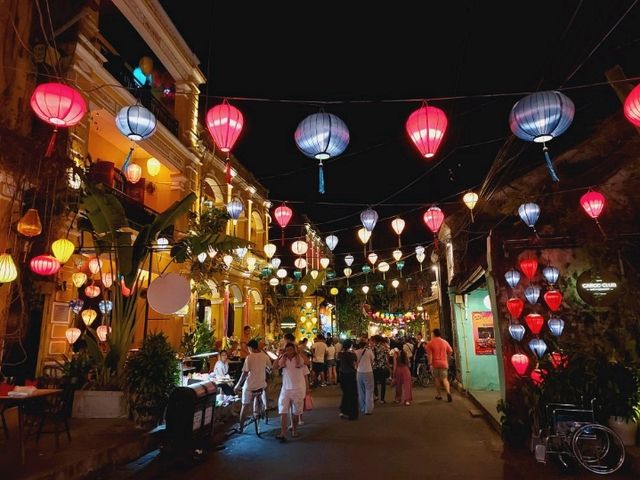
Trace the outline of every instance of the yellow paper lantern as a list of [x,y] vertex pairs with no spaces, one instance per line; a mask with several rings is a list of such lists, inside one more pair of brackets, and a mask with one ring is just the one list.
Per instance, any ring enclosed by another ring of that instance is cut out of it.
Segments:
[[87,276],[85,273],[81,272],[75,272],[72,276],[72,281],[74,285],[76,288],[80,288],[87,280]]
[[473,222],[473,210],[479,198],[477,194],[474,192],[467,192],[463,197],[463,201],[470,211],[472,220]]
[[357,233],[358,237],[361,242],[361,243],[366,244],[369,240],[371,236],[372,232],[364,228],[360,228]]
[[146,75],[148,75],[152,73],[154,65],[153,59],[147,56],[144,56],[140,58],[138,66],[139,66],[141,71]]
[[55,258],[62,264],[66,263],[70,258],[74,252],[75,246],[72,242],[67,239],[58,239],[52,243],[51,249]]
[[42,226],[38,212],[36,209],[31,208],[27,211],[19,221],[17,227],[18,232],[23,235],[29,237],[33,237],[39,235],[42,231]]
[[85,309],[87,310],[83,310],[81,315],[82,319],[86,326],[90,326],[97,317],[97,313],[95,310],[91,309]]
[[152,177],[156,177],[159,173],[161,168],[161,164],[156,158],[152,157],[147,160],[147,165],[146,163],[148,174]]
[[334,296],[338,295],[339,291],[337,288],[333,287],[332,289],[331,287],[330,294]]
[[14,281],[17,277],[17,268],[14,261],[12,257],[9,253],[5,253],[0,256],[0,283],[8,283]]

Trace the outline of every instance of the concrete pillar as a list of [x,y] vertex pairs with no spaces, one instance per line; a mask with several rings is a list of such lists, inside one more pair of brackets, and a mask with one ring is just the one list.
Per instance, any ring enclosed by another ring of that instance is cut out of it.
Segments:
[[248,199],[247,204],[248,204],[247,215],[247,239],[250,243],[251,241],[252,219],[252,207],[253,203],[252,199]]
[[182,142],[189,147],[196,148],[198,139],[197,133],[198,129],[198,95],[200,91],[196,84],[190,81],[176,80],[176,90],[174,111],[174,115],[179,124],[179,137]]

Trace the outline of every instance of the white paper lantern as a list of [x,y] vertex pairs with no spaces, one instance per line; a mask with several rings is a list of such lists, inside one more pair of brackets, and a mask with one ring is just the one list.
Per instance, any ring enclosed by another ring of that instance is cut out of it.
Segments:
[[392,252],[392,254],[393,258],[397,261],[401,261],[399,260],[401,259],[403,254],[401,250],[397,249]]
[[233,261],[233,256],[229,254],[225,254],[223,257],[223,261],[228,269],[231,265]]
[[268,258],[271,259],[274,255],[276,251],[277,248],[275,244],[269,243],[264,245],[263,249]]
[[82,333],[80,329],[75,327],[70,327],[72,328],[68,328],[65,332],[65,336],[70,345],[74,344],[79,338],[81,334]]
[[354,261],[354,257],[351,255],[346,255],[344,259],[345,263],[350,267],[353,263]]
[[303,258],[298,258],[294,261],[294,265],[299,269],[303,269],[307,267],[307,261]]
[[325,243],[330,250],[333,251],[337,245],[339,240],[337,236],[333,235],[326,236]]
[[330,262],[330,259],[325,257],[322,257],[320,260],[320,264],[323,269],[325,269],[329,266]]
[[280,267],[281,263],[281,259],[276,257],[275,257],[271,259],[271,263],[273,267],[273,268],[277,270]]

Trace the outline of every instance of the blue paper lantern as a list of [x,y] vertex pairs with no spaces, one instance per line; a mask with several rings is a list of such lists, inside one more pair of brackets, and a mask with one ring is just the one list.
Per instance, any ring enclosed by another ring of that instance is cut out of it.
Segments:
[[507,283],[512,289],[516,287],[518,284],[521,278],[521,276],[520,272],[514,269],[511,269],[505,273],[505,279]]
[[557,281],[559,277],[559,271],[556,267],[550,266],[548,266],[543,269],[543,275],[545,279],[549,284],[554,285]]
[[516,136],[523,140],[542,144],[546,162],[553,181],[558,182],[558,178],[548,153],[546,143],[565,132],[571,124],[575,113],[575,107],[572,101],[565,95],[557,91],[544,91],[534,93],[523,98],[514,105],[510,113],[509,120],[510,129]]
[[302,277],[302,272],[299,270],[297,270],[293,272],[294,277],[296,280],[300,280]]
[[397,269],[401,271],[404,267],[405,266],[405,262],[402,260],[400,260],[396,262]]
[[234,222],[238,220],[243,211],[243,205],[241,201],[237,197],[233,197],[226,207],[228,215]]
[[551,332],[554,336],[558,337],[562,335],[564,329],[565,323],[561,318],[555,317],[551,317],[548,322],[548,326]]
[[291,289],[295,286],[291,283],[286,283],[288,284],[285,284],[286,289],[290,290]]
[[346,288],[346,292],[349,294],[351,294],[353,292],[353,288],[349,286],[349,287]]
[[336,274],[335,271],[331,270],[328,270],[326,273],[326,275],[327,279],[331,279],[335,278]]
[[539,298],[540,294],[540,289],[539,287],[534,285],[530,285],[525,289],[524,293],[525,297],[530,304],[536,304]]
[[296,129],[294,136],[295,142],[298,148],[308,157],[319,160],[319,193],[325,193],[324,177],[323,170],[323,161],[342,154],[349,144],[349,132],[345,123],[338,117],[329,113],[322,112],[310,115],[300,122]]
[[362,268],[362,272],[366,274],[370,273],[371,271],[371,267],[367,265],[363,265]]
[[370,208],[363,211],[360,216],[361,222],[365,229],[372,232],[376,224],[378,219],[378,215],[376,211]]
[[531,203],[524,203],[519,206],[518,213],[523,222],[529,227],[535,229],[535,225],[540,215],[540,208],[538,204],[530,202]]
[[526,329],[524,325],[520,324],[511,324],[508,328],[510,334],[513,339],[519,342],[523,339],[526,332]]
[[375,287],[376,291],[381,292],[384,290],[384,285],[383,285],[380,283],[378,283]]
[[533,338],[535,339],[530,340],[528,345],[531,351],[540,359],[543,357],[547,349],[547,345],[543,340],[538,338]]
[[155,132],[157,124],[155,116],[147,109],[141,105],[136,104],[122,108],[118,113],[115,120],[116,125],[120,132],[132,141],[140,141],[151,137]]
[[111,301],[107,300],[103,300],[99,302],[99,308],[101,313],[104,314],[108,314],[112,311],[113,305]]
[[72,311],[76,314],[80,313],[84,305],[84,301],[81,299],[72,299],[74,300],[69,301],[69,306]]

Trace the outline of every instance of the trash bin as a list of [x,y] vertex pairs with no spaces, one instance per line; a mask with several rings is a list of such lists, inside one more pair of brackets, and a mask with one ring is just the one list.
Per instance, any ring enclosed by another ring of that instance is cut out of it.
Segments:
[[191,457],[195,454],[200,455],[205,448],[213,430],[214,411],[217,392],[216,384],[211,381],[203,381],[174,389],[169,398],[166,413],[166,446],[169,451],[180,456]]

